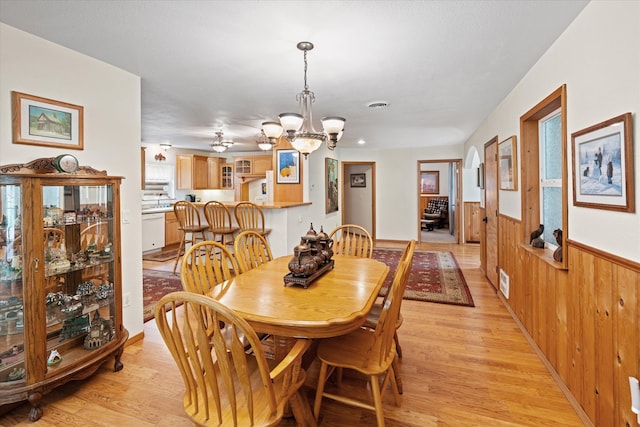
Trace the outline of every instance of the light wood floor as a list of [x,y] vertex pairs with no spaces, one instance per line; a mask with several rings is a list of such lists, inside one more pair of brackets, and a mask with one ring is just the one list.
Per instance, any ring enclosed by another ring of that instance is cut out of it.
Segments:
[[[401,366],[404,391],[400,408],[395,406],[390,391],[384,396],[386,426],[493,426],[584,426],[526,340],[495,293],[479,271],[479,246],[422,244],[421,249],[452,250],[461,266],[475,302],[474,308],[404,300],[402,307],[404,323],[398,333],[404,354]],[[155,321],[144,324],[144,339],[127,347],[122,358],[125,368],[117,373],[112,372],[112,363],[105,364],[95,375],[83,381],[72,382],[43,397],[44,417],[35,424],[27,422],[29,405],[25,404],[0,418],[0,426],[28,425],[49,426],[191,426],[184,414],[181,402],[183,387],[179,374],[155,327]],[[371,412],[324,399],[319,426],[342,426],[375,425],[375,415]],[[313,398],[313,378],[317,367],[313,363],[308,373],[307,391],[310,403]],[[358,380],[352,377],[347,385],[360,395],[367,395]],[[284,420],[281,425],[294,425],[293,420]],[[161,265],[145,262],[145,268]],[[403,246],[388,242],[381,242],[385,245]]]

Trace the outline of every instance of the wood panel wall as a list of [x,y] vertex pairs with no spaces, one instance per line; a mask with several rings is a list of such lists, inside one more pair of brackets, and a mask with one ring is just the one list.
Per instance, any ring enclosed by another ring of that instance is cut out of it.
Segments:
[[632,413],[628,377],[640,377],[640,265],[569,240],[567,245],[568,267],[565,271],[543,257],[536,250],[522,244],[523,229],[520,221],[502,215],[499,219],[499,266],[510,276],[510,296],[507,303],[545,357],[594,425],[599,426],[636,426],[636,415]]

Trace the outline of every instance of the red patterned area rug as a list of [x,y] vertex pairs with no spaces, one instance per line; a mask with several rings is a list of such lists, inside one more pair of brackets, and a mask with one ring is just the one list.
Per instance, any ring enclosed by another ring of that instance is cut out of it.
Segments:
[[155,307],[158,301],[165,295],[172,292],[182,290],[182,285],[179,276],[171,272],[148,269],[143,269],[143,315],[144,323],[154,318]]
[[[475,307],[471,294],[453,253],[446,251],[421,251],[415,250],[410,276],[405,292],[404,299]],[[402,249],[374,249],[373,258],[387,264],[391,268],[380,295],[385,295],[392,281],[398,261],[402,253]]]

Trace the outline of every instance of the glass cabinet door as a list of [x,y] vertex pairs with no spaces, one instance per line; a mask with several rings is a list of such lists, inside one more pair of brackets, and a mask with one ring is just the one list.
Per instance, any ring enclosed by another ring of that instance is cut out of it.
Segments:
[[49,373],[65,365],[66,360],[72,361],[84,356],[85,352],[99,348],[115,337],[114,258],[112,249],[114,232],[113,215],[113,194],[111,185],[89,185],[85,186],[44,186],[42,195],[44,256],[46,308],[47,364]]
[[22,379],[26,376],[24,358],[24,319],[22,266],[23,261],[22,216],[22,190],[21,185],[0,185],[0,382],[15,381]]

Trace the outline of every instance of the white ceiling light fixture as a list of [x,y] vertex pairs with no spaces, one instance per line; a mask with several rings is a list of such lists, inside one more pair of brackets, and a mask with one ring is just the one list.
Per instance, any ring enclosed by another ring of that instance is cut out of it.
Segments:
[[285,130],[287,140],[289,140],[294,148],[305,156],[319,148],[322,142],[327,142],[327,146],[330,150],[334,149],[342,134],[346,120],[341,117],[324,117],[322,121],[324,132],[319,132],[314,129],[312,118],[312,103],[316,100],[313,92],[309,90],[307,82],[307,52],[313,49],[314,45],[310,42],[303,41],[297,44],[297,49],[304,51],[304,90],[296,96],[299,103],[299,113],[283,113],[279,115],[280,122],[263,122],[263,131],[270,140],[276,140]]
[[270,138],[267,137],[264,131],[261,130],[261,134],[257,141],[256,142],[258,146],[261,150],[266,151],[272,150],[276,142]]
[[210,145],[211,149],[217,153],[221,153],[225,151],[228,147],[227,142],[228,144],[228,140],[223,142],[223,135],[224,135],[222,131],[217,131],[219,132],[215,132],[216,136],[214,140]]

